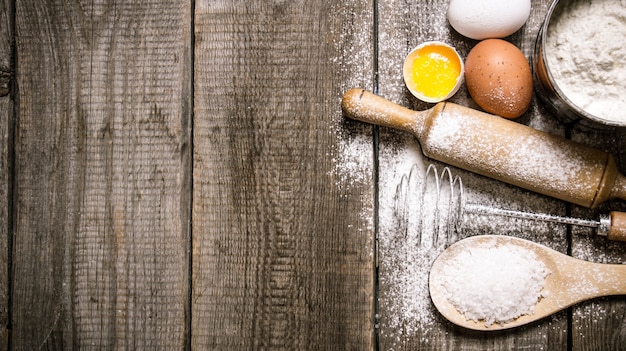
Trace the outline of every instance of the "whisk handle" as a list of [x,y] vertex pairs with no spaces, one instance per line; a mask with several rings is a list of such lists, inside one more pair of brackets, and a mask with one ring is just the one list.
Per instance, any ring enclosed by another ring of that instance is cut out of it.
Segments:
[[610,224],[609,229],[607,235],[607,239],[615,241],[626,241],[626,212],[611,211],[610,214]]

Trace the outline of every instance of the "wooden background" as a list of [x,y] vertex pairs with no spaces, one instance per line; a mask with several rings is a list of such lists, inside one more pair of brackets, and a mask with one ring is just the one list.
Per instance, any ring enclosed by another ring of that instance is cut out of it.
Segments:
[[[394,201],[395,187],[411,167],[403,158],[427,165],[415,140],[397,132],[345,120],[340,110],[340,98],[347,88],[362,87],[414,109],[430,107],[409,96],[401,80],[401,61],[411,48],[426,40],[444,40],[456,46],[464,57],[475,43],[456,34],[446,23],[447,0],[409,1],[234,0],[160,1],[0,0],[0,265],[0,323],[6,327],[0,350],[132,349],[301,350],[626,350],[626,302],[624,297],[603,298],[581,304],[529,326],[498,333],[474,333],[450,325],[426,305],[418,318],[402,307],[420,297],[427,302],[427,290],[409,291],[412,261],[400,258],[399,252],[433,256],[435,248],[414,251],[385,214],[404,205]],[[625,262],[625,246],[594,237],[592,231],[555,224],[543,226],[518,222],[496,227],[491,220],[468,221],[457,237],[492,232],[526,237],[588,261]],[[452,168],[462,178],[468,199],[492,205],[593,218],[600,211],[626,209],[623,202],[610,202],[595,212],[572,206]],[[623,164],[626,160],[624,132],[606,134],[562,126],[535,98],[532,109],[517,121],[611,151]],[[519,46],[528,57],[550,0],[534,0],[531,18],[523,29],[507,39]],[[451,101],[474,107],[463,87]]]

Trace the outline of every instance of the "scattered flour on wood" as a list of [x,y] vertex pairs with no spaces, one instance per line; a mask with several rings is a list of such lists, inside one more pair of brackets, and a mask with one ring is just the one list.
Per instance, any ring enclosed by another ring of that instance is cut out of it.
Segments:
[[356,134],[354,135],[343,135],[338,138],[338,149],[333,158],[334,168],[331,170],[336,182],[337,186],[349,188],[357,184],[361,185],[372,179],[373,167],[373,144],[371,135],[367,134]]
[[441,288],[448,301],[469,320],[477,322],[484,322],[487,327],[495,323],[504,323],[514,320],[523,315],[529,315],[533,313],[536,304],[550,292],[545,291],[545,278],[551,273],[531,250],[515,244],[497,245],[495,241],[491,240],[471,248],[461,251],[443,266],[441,270]]
[[[331,66],[335,68],[338,76],[340,95],[352,88],[366,88],[365,83],[371,84],[371,75],[364,69],[358,67],[369,67],[373,59],[371,30],[368,26],[372,19],[368,8],[358,1],[346,1],[339,4],[332,3],[330,11],[336,14],[336,18],[342,18],[341,23],[351,24],[337,27],[332,26],[327,36],[332,42],[332,47],[335,54],[330,59]],[[348,131],[341,109],[341,96],[339,96],[336,103],[337,109],[332,117],[333,127],[331,131],[335,136],[337,143],[334,149],[330,150],[328,155],[332,158],[334,166],[329,175],[334,178],[335,185],[343,190],[350,190],[354,187],[359,187],[371,182],[373,174],[373,141],[371,133],[366,132],[372,127],[364,126],[356,126]],[[371,211],[367,211],[364,215],[371,215]]]
[[450,190],[454,188],[445,175],[440,182],[441,169],[428,172],[429,161],[421,154],[421,149],[417,143],[409,143],[402,148],[396,148],[389,145],[381,151],[380,166],[382,174],[379,185],[379,232],[380,262],[379,281],[380,291],[379,295],[381,334],[387,341],[394,340],[400,346],[404,342],[401,338],[413,338],[417,335],[426,339],[430,330],[435,327],[438,313],[432,304],[428,291],[428,277],[432,263],[438,255],[453,238],[448,238],[452,224],[448,214],[452,198],[456,198],[457,194]]

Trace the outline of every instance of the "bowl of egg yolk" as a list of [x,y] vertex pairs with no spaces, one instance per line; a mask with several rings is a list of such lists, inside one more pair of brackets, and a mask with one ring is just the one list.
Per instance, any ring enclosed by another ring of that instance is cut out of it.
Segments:
[[413,49],[406,57],[403,67],[403,75],[404,81],[408,89],[414,96],[423,101],[430,103],[436,103],[447,99],[451,97],[456,93],[463,82],[464,72],[464,66],[462,58],[454,48],[445,43],[437,41],[430,41],[421,44]]

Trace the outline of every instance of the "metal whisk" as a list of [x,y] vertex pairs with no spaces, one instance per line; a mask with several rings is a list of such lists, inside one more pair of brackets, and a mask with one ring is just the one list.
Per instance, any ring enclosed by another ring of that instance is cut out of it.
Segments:
[[[433,245],[437,244],[439,240],[443,239],[447,242],[453,242],[454,237],[461,229],[461,220],[466,212],[479,215],[493,215],[537,221],[550,222],[595,228],[597,235],[604,236],[610,240],[619,241],[626,241],[626,213],[614,211],[607,214],[603,214],[596,220],[577,218],[540,213],[533,213],[492,207],[476,203],[465,203],[463,184],[459,176],[453,176],[449,168],[445,166],[440,173],[435,166],[430,164],[422,176],[418,166],[414,166],[408,176],[403,177],[396,194],[396,201],[400,201],[402,206],[395,206],[403,212],[398,213],[399,223],[403,223],[402,229],[407,231],[410,224],[408,212],[414,210],[408,203],[410,199],[409,188],[422,192],[416,195],[420,202],[419,209],[424,216],[430,210],[433,223],[437,223],[433,237]],[[422,216],[417,216],[417,228],[423,229],[425,224]],[[441,215],[446,216],[448,224],[446,229],[442,224]],[[434,196],[435,200],[430,202],[428,208],[425,200],[429,196]],[[418,178],[422,183],[411,186]],[[445,195],[448,201],[441,201],[441,197]],[[432,186],[427,185],[429,181],[434,182]],[[429,195],[429,191],[435,192]],[[441,237],[445,234],[445,238]]]
[[[448,244],[457,241],[455,235],[459,232],[461,220],[463,199],[463,187],[461,177],[453,175],[447,166],[440,172],[435,165],[431,164],[426,167],[419,165],[413,165],[408,175],[404,175],[396,189],[395,204],[394,208],[397,228],[406,236],[416,237],[417,244],[424,247],[435,247]],[[416,213],[422,214],[416,217]]]

